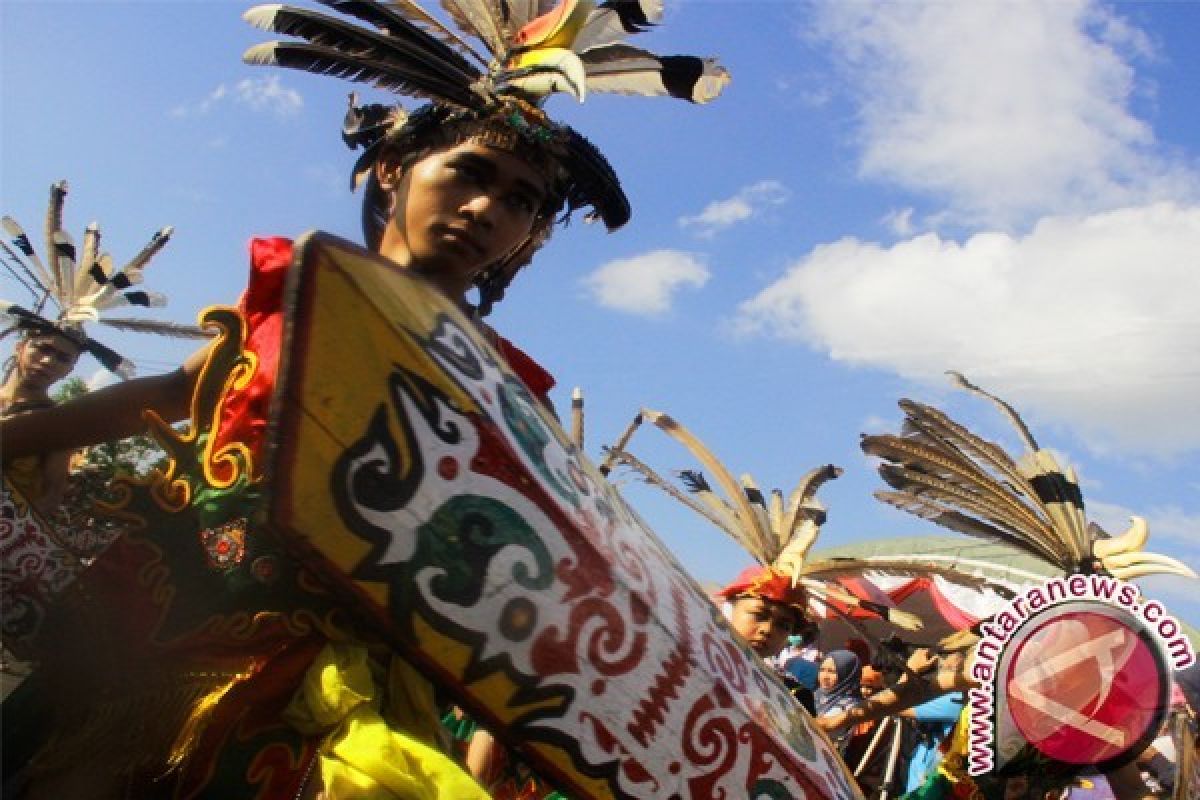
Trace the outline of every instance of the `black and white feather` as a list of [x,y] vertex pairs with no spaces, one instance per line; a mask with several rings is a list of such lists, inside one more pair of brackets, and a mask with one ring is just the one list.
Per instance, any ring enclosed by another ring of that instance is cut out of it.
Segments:
[[8,239],[2,246],[5,269],[29,290],[33,296],[32,309],[6,302],[0,308],[18,327],[45,332],[57,332],[73,338],[107,368],[125,377],[133,375],[133,364],[86,334],[85,326],[91,323],[105,324],[118,329],[192,338],[207,338],[208,334],[196,327],[147,319],[111,318],[104,315],[107,310],[128,306],[149,308],[166,305],[165,295],[141,289],[144,270],[169,241],[173,228],[166,227],[154,233],[148,243],[124,266],[115,269],[112,257],[101,249],[102,236],[96,222],[87,225],[80,248],[64,228],[63,213],[68,186],[65,180],[52,184],[45,222],[46,262],[41,259],[24,228],[11,216],[4,216],[0,222]]

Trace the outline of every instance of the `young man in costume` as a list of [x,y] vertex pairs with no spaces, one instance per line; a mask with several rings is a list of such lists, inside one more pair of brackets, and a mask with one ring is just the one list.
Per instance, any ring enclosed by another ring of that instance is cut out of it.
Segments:
[[[49,394],[50,388],[71,373],[82,351],[78,339],[51,329],[40,333],[30,328],[22,334],[15,347],[8,379],[0,390],[0,417],[8,417],[25,412],[53,407],[54,403]],[[21,493],[44,517],[52,518],[66,491],[70,453],[65,451],[54,451],[17,460],[5,466],[6,476]]]
[[[133,364],[86,334],[84,324],[92,322],[157,334],[204,336],[198,329],[141,319],[114,319],[102,313],[124,305],[151,306],[166,303],[161,295],[136,290],[143,269],[168,241],[172,230],[164,227],[125,267],[114,271],[110,255],[99,251],[100,232],[95,222],[86,229],[77,264],[75,246],[63,226],[63,213],[68,187],[64,180],[50,186],[46,246],[51,266],[44,265],[19,222],[6,215],[1,222],[12,243],[2,242],[4,268],[14,279],[29,290],[34,299],[33,310],[0,301],[0,317],[8,317],[19,336],[0,388],[0,418],[53,407],[50,389],[73,372],[80,356],[86,352],[122,378],[133,374]],[[47,518],[53,518],[66,488],[69,452],[65,449],[5,460],[5,474],[17,490]],[[55,317],[42,315],[47,303],[58,309]]]
[[[1125,579],[1159,572],[1196,578],[1191,568],[1166,556],[1141,551],[1149,535],[1144,520],[1135,517],[1129,531],[1113,538],[1087,522],[1081,495],[1072,470],[1062,468],[1050,452],[1039,447],[1023,421],[1008,404],[951,372],[956,384],[995,403],[1015,427],[1029,452],[1018,461],[934,408],[903,399],[899,404],[906,414],[904,435],[864,435],[862,450],[884,460],[879,472],[893,490],[875,493],[878,499],[958,531],[1013,546],[1055,567],[1062,575],[1099,573]],[[1040,798],[1060,793],[1075,782],[1083,767],[1053,762],[1030,745],[1000,770],[974,777],[967,774],[968,708],[963,709],[942,762],[928,773],[924,783],[906,796],[916,800],[962,797],[996,800],[1012,796]],[[906,679],[845,713],[846,720],[855,723],[898,713],[941,694],[966,691],[976,685],[970,677],[972,652],[980,637],[968,630],[944,638],[938,654],[914,653]],[[1132,764],[1110,773],[1110,782],[1121,800],[1144,796]],[[986,514],[973,499],[987,497]]]
[[[231,335],[174,373],[95,393],[43,420],[25,420],[5,432],[11,448],[59,445],[54,428],[85,429],[93,442],[139,431],[144,408],[172,421],[193,414],[193,438],[166,445],[206,476],[187,475],[193,531],[137,532],[119,543],[84,575],[65,600],[47,664],[72,691],[59,699],[58,734],[32,766],[34,793],[46,796],[282,797],[484,797],[477,786],[440,752],[442,744],[431,683],[360,627],[314,576],[253,527],[262,481],[260,451],[279,354],[282,285],[293,255],[287,239],[262,239],[252,243],[252,275],[239,313],[222,315],[227,330],[243,330],[244,345]],[[601,154],[576,132],[549,119],[537,103],[552,91],[608,90],[709,100],[729,79],[719,65],[688,57],[658,58],[619,41],[658,19],[638,3],[564,3],[540,18],[529,3],[470,3],[472,13],[455,20],[487,47],[490,57],[479,57],[464,39],[407,1],[327,3],[370,27],[304,9],[263,5],[245,16],[255,26],[306,39],[307,43],[269,43],[248,50],[246,61],[342,75],[435,101],[413,113],[377,106],[350,109],[344,134],[348,143],[366,150],[355,168],[356,182],[366,184],[362,219],[367,243],[398,266],[422,274],[460,306],[472,285],[480,289],[480,312],[486,311],[541,242],[559,211],[588,206],[612,230],[625,223],[630,210],[616,177]],[[494,339],[517,373],[543,398],[553,382],[543,370],[502,340]],[[88,681],[75,681],[67,668],[95,639],[88,631],[104,630],[107,641]]]
[[8,416],[26,411],[50,407],[54,404],[49,394],[51,387],[71,373],[82,351],[78,340],[62,332],[51,330],[40,332],[33,329],[26,329],[14,348],[11,367],[6,381],[0,389],[0,413]]

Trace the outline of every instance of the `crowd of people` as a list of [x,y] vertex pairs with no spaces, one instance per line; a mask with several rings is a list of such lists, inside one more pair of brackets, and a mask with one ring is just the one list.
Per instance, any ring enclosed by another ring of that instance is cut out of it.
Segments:
[[[193,449],[198,470],[212,470],[218,446],[232,477],[187,498],[198,535],[186,540],[149,528],[131,528],[88,563],[75,564],[22,643],[38,668],[4,701],[4,796],[17,798],[220,797],[300,798],[417,797],[548,797],[557,791],[443,696],[432,682],[350,612],[279,544],[254,530],[264,482],[263,451],[285,320],[284,282],[295,252],[286,238],[253,241],[249,281],[231,325],[225,317],[220,337],[170,373],[129,380],[55,407],[48,390],[71,371],[82,352],[106,353],[67,311],[80,293],[74,277],[31,261],[30,275],[64,314],[10,307],[19,335],[0,396],[7,514],[30,509],[53,520],[68,479],[72,451],[142,432],[148,419],[193,426],[171,441]],[[276,6],[256,8],[246,17],[257,26],[308,42],[254,47],[246,60],[350,76],[434,101],[410,113],[398,107],[351,107],[344,136],[364,153],[354,171],[363,186],[363,226],[366,245],[396,268],[421,276],[470,319],[538,400],[548,406],[553,376],[483,320],[564,215],[584,206],[614,231],[629,218],[629,204],[610,165],[585,137],[548,117],[540,102],[554,90],[580,95],[592,76],[600,88],[707,101],[729,80],[715,61],[677,56],[662,60],[619,42],[657,18],[641,2],[563,3],[541,16],[513,8],[485,39],[494,57],[477,66],[444,36],[433,36],[398,4],[329,3],[372,29],[312,12]],[[945,754],[961,726],[967,643],[913,651],[900,660],[862,640],[817,652],[813,599],[857,609],[904,628],[899,610],[875,607],[838,587],[830,577],[848,568],[805,561],[825,514],[814,491],[840,471],[827,465],[806,476],[789,507],[771,511],[755,488],[728,480],[726,527],[759,561],[718,593],[732,632],[777,671],[852,769],[865,796],[936,798],[970,784],[979,797],[1010,797],[1012,780],[997,789],[947,768]],[[1179,754],[1166,738],[1143,756],[1146,778],[1132,766],[1112,782],[1122,798],[1149,796],[1153,783],[1169,792]],[[640,64],[636,80],[623,84],[614,66],[625,56]],[[1178,704],[1194,725],[1195,697]],[[54,264],[60,264],[61,239],[51,239]],[[1025,795],[1045,800],[1064,785]],[[46,547],[70,550],[51,534]],[[712,492],[696,475],[692,490]]]

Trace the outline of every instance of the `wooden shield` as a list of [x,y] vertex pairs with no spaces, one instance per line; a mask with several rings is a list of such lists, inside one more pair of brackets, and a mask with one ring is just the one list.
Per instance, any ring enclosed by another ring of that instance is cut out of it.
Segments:
[[314,568],[347,595],[405,655],[573,798],[855,798],[860,796],[832,747],[774,676],[735,638],[718,610],[522,385],[475,325],[428,285],[363,250],[321,233],[299,241],[289,286],[286,337],[273,421],[269,523]]

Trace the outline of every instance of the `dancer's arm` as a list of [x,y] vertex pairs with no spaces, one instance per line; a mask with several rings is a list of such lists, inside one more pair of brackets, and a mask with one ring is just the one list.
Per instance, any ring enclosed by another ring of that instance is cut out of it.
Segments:
[[186,418],[197,377],[208,353],[207,347],[192,354],[180,368],[168,373],[130,380],[90,392],[52,408],[20,414],[0,422],[0,441],[5,461],[27,455],[55,451],[68,451],[145,432],[146,424],[142,416],[143,410],[153,410],[170,423]]
[[[921,649],[913,652],[906,665],[906,673],[897,684],[874,694],[860,705],[847,711],[843,720],[840,714],[829,720],[822,727],[848,721],[856,724],[898,714],[939,696],[954,691],[964,691],[973,686],[965,672],[965,660],[958,653],[936,658],[931,650]],[[923,677],[936,665],[936,671],[930,677]]]

